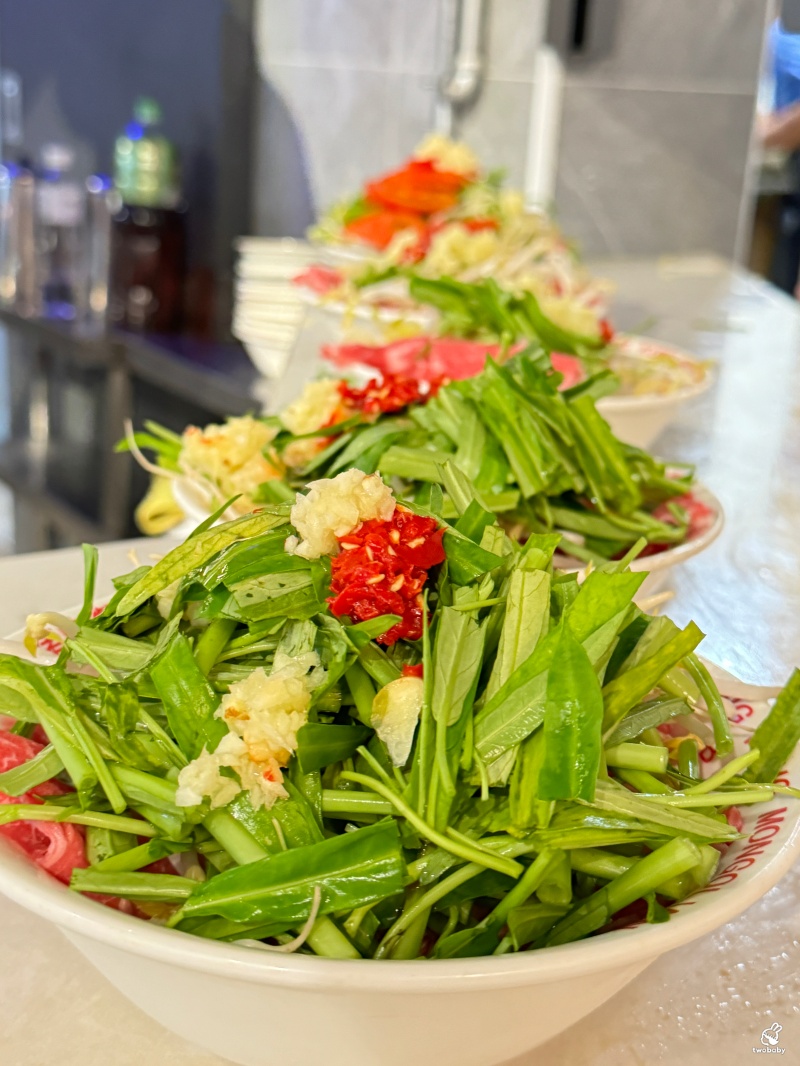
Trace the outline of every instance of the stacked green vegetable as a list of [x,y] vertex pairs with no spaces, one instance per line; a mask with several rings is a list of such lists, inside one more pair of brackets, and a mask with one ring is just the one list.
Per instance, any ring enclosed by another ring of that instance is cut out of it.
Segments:
[[[309,477],[328,477],[353,466],[367,473],[377,471],[401,493],[423,504],[443,493],[443,515],[453,519],[465,497],[462,484],[470,481],[482,506],[500,517],[504,527],[519,537],[557,530],[561,535],[560,550],[581,560],[602,563],[627,551],[638,540],[669,547],[684,542],[689,530],[689,514],[677,499],[691,491],[694,481],[691,467],[665,464],[645,451],[618,441],[594,405],[614,377],[606,370],[567,390],[558,390],[559,375],[552,373],[547,354],[541,349],[520,353],[503,366],[491,360],[477,377],[445,386],[428,402],[374,420],[355,418],[324,431],[333,439],[292,482],[264,482],[257,497],[273,503],[290,495]],[[299,438],[283,433],[273,443],[278,452]],[[654,516],[653,512],[666,502],[669,515]]]
[[461,282],[452,278],[429,279],[408,272],[409,294],[420,304],[435,307],[441,316],[438,328],[439,335],[501,343],[508,347],[519,341],[535,341],[548,351],[575,354],[596,370],[602,369],[602,350],[608,342],[601,334],[584,334],[564,327],[545,314],[534,294],[528,291],[519,294],[502,287],[491,277],[476,283]]
[[[718,690],[695,654],[702,632],[643,614],[631,601],[644,576],[611,563],[582,582],[551,567],[559,535],[532,535],[523,546],[509,538],[464,480],[449,494],[458,520],[443,524],[446,561],[431,574],[425,591],[427,623],[422,640],[383,647],[375,640],[398,620],[391,615],[350,626],[327,609],[330,560],[287,553],[288,507],[276,506],[216,528],[209,523],[155,564],[117,579],[115,596],[92,620],[94,556],[89,550],[84,607],[56,665],[45,667],[0,655],[0,691],[21,732],[41,723],[51,743],[13,783],[16,795],[61,772],[76,790],[40,805],[0,806],[0,824],[19,819],[65,820],[87,826],[91,866],[74,874],[73,889],[127,898],[193,935],[222,940],[254,940],[334,957],[438,958],[496,954],[573,941],[601,930],[627,905],[643,899],[651,922],[667,919],[666,905],[709,882],[721,845],[738,837],[724,810],[794,790],[772,783],[800,737],[800,673],[796,673],[742,756],[733,758],[705,782],[699,779],[698,740],[705,737],[725,759],[733,753],[731,736]],[[215,713],[233,683],[311,651],[323,672],[285,776],[286,798],[258,807],[245,789],[222,807],[176,805],[176,781],[183,766],[217,746],[229,727]],[[420,717],[400,722],[408,757],[385,745],[373,728],[388,687],[423,667]],[[142,871],[159,856],[181,854],[185,876]],[[688,727],[676,754],[656,727],[668,722]],[[428,510],[436,514],[442,499],[432,491]]]

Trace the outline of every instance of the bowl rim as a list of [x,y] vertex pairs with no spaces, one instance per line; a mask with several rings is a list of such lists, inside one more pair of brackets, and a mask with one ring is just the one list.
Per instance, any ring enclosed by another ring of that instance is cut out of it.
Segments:
[[461,987],[474,992],[561,980],[629,967],[643,968],[662,954],[687,943],[734,919],[778,883],[800,854],[800,803],[790,821],[789,835],[778,850],[770,854],[750,877],[722,887],[708,906],[681,910],[680,917],[659,925],[644,925],[615,931],[574,943],[510,955],[444,960],[344,960],[305,955],[286,955],[202,939],[129,916],[71,892],[0,840],[0,892],[24,908],[55,923],[68,934],[88,938],[100,944],[184,969],[250,982],[338,994],[352,991],[379,993],[451,993]]
[[696,555],[711,545],[720,536],[725,524],[725,514],[721,502],[709,488],[699,481],[689,491],[715,512],[715,517],[709,528],[699,535],[664,551],[634,560],[630,569],[635,572],[653,572],[668,568]]
[[703,379],[695,384],[685,386],[667,394],[647,393],[636,395],[625,395],[613,394],[601,398],[597,403],[598,412],[610,414],[625,413],[635,409],[644,410],[654,408],[664,408],[679,405],[704,393],[711,387],[716,375],[712,366],[706,365],[693,353],[677,345],[644,335],[621,333],[616,336],[622,339],[651,344],[668,353],[688,362],[699,365],[704,371]]
[[[714,511],[714,519],[709,528],[699,535],[658,553],[635,559],[630,565],[630,571],[653,573],[668,569],[693,557],[709,547],[720,535],[725,525],[725,514],[721,502],[707,486],[697,481],[690,490],[691,494],[696,496]],[[557,567],[568,572],[578,572],[585,569],[584,565]]]
[[[493,990],[563,980],[626,968],[642,969],[662,954],[698,938],[733,920],[775,886],[800,855],[800,802],[785,821],[788,834],[778,849],[760,853],[757,868],[749,867],[748,876],[723,884],[705,906],[681,908],[680,916],[667,923],[616,930],[588,940],[510,955],[440,960],[346,960],[260,951],[241,945],[205,940],[121,913],[71,891],[31,863],[0,837],[0,892],[29,911],[53,922],[69,936],[90,939],[98,944],[191,971],[253,983],[335,994],[356,992],[421,994]],[[726,681],[749,700],[765,700],[776,695],[774,688],[744,685],[721,668],[708,664],[724,686]],[[800,769],[800,749],[789,763]],[[748,828],[751,838],[759,826]]]
[[[716,495],[702,483],[698,482],[692,488],[691,492],[715,512],[714,520],[709,528],[700,535],[664,551],[634,560],[630,568],[634,572],[658,572],[683,562],[709,547],[720,536],[725,524],[725,515],[723,507]],[[173,491],[177,504],[184,512],[187,518],[202,522],[211,514],[211,510],[202,508],[199,501],[196,488],[184,477],[178,477],[173,483]],[[584,568],[582,565],[558,567],[568,572],[578,572]]]

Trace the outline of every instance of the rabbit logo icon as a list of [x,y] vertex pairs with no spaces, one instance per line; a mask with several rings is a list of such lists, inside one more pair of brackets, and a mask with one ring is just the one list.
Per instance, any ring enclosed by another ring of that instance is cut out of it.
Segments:
[[776,1022],[762,1032],[760,1040],[763,1048],[753,1048],[755,1052],[763,1054],[783,1054],[785,1049],[778,1047],[781,1032],[783,1027]]
[[782,1029],[782,1026],[776,1022],[769,1028],[764,1031],[761,1036],[761,1043],[766,1046],[776,1046],[779,1042],[779,1035]]

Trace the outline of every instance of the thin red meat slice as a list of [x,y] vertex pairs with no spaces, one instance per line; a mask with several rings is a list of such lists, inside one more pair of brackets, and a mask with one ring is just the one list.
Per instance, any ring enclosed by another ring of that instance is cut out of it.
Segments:
[[315,264],[310,266],[293,278],[293,284],[306,288],[319,295],[324,295],[330,291],[342,285],[344,278],[340,271],[320,264]]
[[[74,868],[85,868],[88,864],[83,836],[80,830],[72,824],[25,821],[0,826],[0,835],[11,842],[37,865],[62,882],[68,883]],[[43,745],[31,739],[6,732],[0,732],[0,772],[11,770],[35,757],[42,749]],[[14,798],[0,791],[0,803],[19,803],[36,804],[44,802],[40,797],[66,794],[70,789],[55,780],[50,780],[36,787],[33,791]]]
[[42,745],[34,740],[5,731],[1,731],[0,736],[0,773],[13,769],[35,757],[42,749]]
[[331,345],[323,347],[323,356],[336,367],[347,367],[358,364],[371,367],[385,374],[430,381],[446,380],[461,380],[472,377],[481,372],[488,357],[496,357],[500,346],[452,338],[435,338],[420,336],[378,346],[353,344]]
[[561,391],[572,387],[583,380],[585,376],[581,362],[577,357],[563,353],[551,352],[550,359],[554,370],[563,375],[563,380],[559,387]]

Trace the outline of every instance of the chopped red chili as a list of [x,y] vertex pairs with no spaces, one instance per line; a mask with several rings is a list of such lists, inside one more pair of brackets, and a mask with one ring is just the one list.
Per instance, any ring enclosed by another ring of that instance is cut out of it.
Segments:
[[424,668],[422,663],[416,664],[405,664],[402,668],[402,676],[407,677],[423,678],[423,672]]
[[397,375],[385,374],[382,379],[372,379],[361,389],[351,387],[346,381],[340,382],[339,388],[343,401],[349,406],[368,414],[391,413],[398,411],[414,403],[424,403],[436,393],[443,383],[443,379],[429,383]]
[[444,561],[443,534],[435,519],[417,515],[398,506],[389,522],[376,519],[365,522],[355,531],[339,538],[340,553],[331,560],[331,612],[338,617],[346,615],[358,622],[388,614],[397,614],[402,620],[377,639],[384,644],[394,644],[398,639],[417,640],[422,636],[423,620],[422,591],[430,568]]
[[428,215],[454,207],[463,188],[468,184],[470,179],[462,175],[438,169],[431,160],[412,160],[403,167],[367,184],[365,197],[370,202],[390,209],[414,212],[420,215]]
[[615,333],[613,326],[609,320],[605,318],[600,320],[600,331],[603,342],[607,345],[613,340]]
[[343,231],[351,237],[371,245],[379,250],[384,250],[398,233],[408,230],[414,231],[419,235],[425,234],[425,220],[413,210],[384,209],[379,207],[346,224]]

